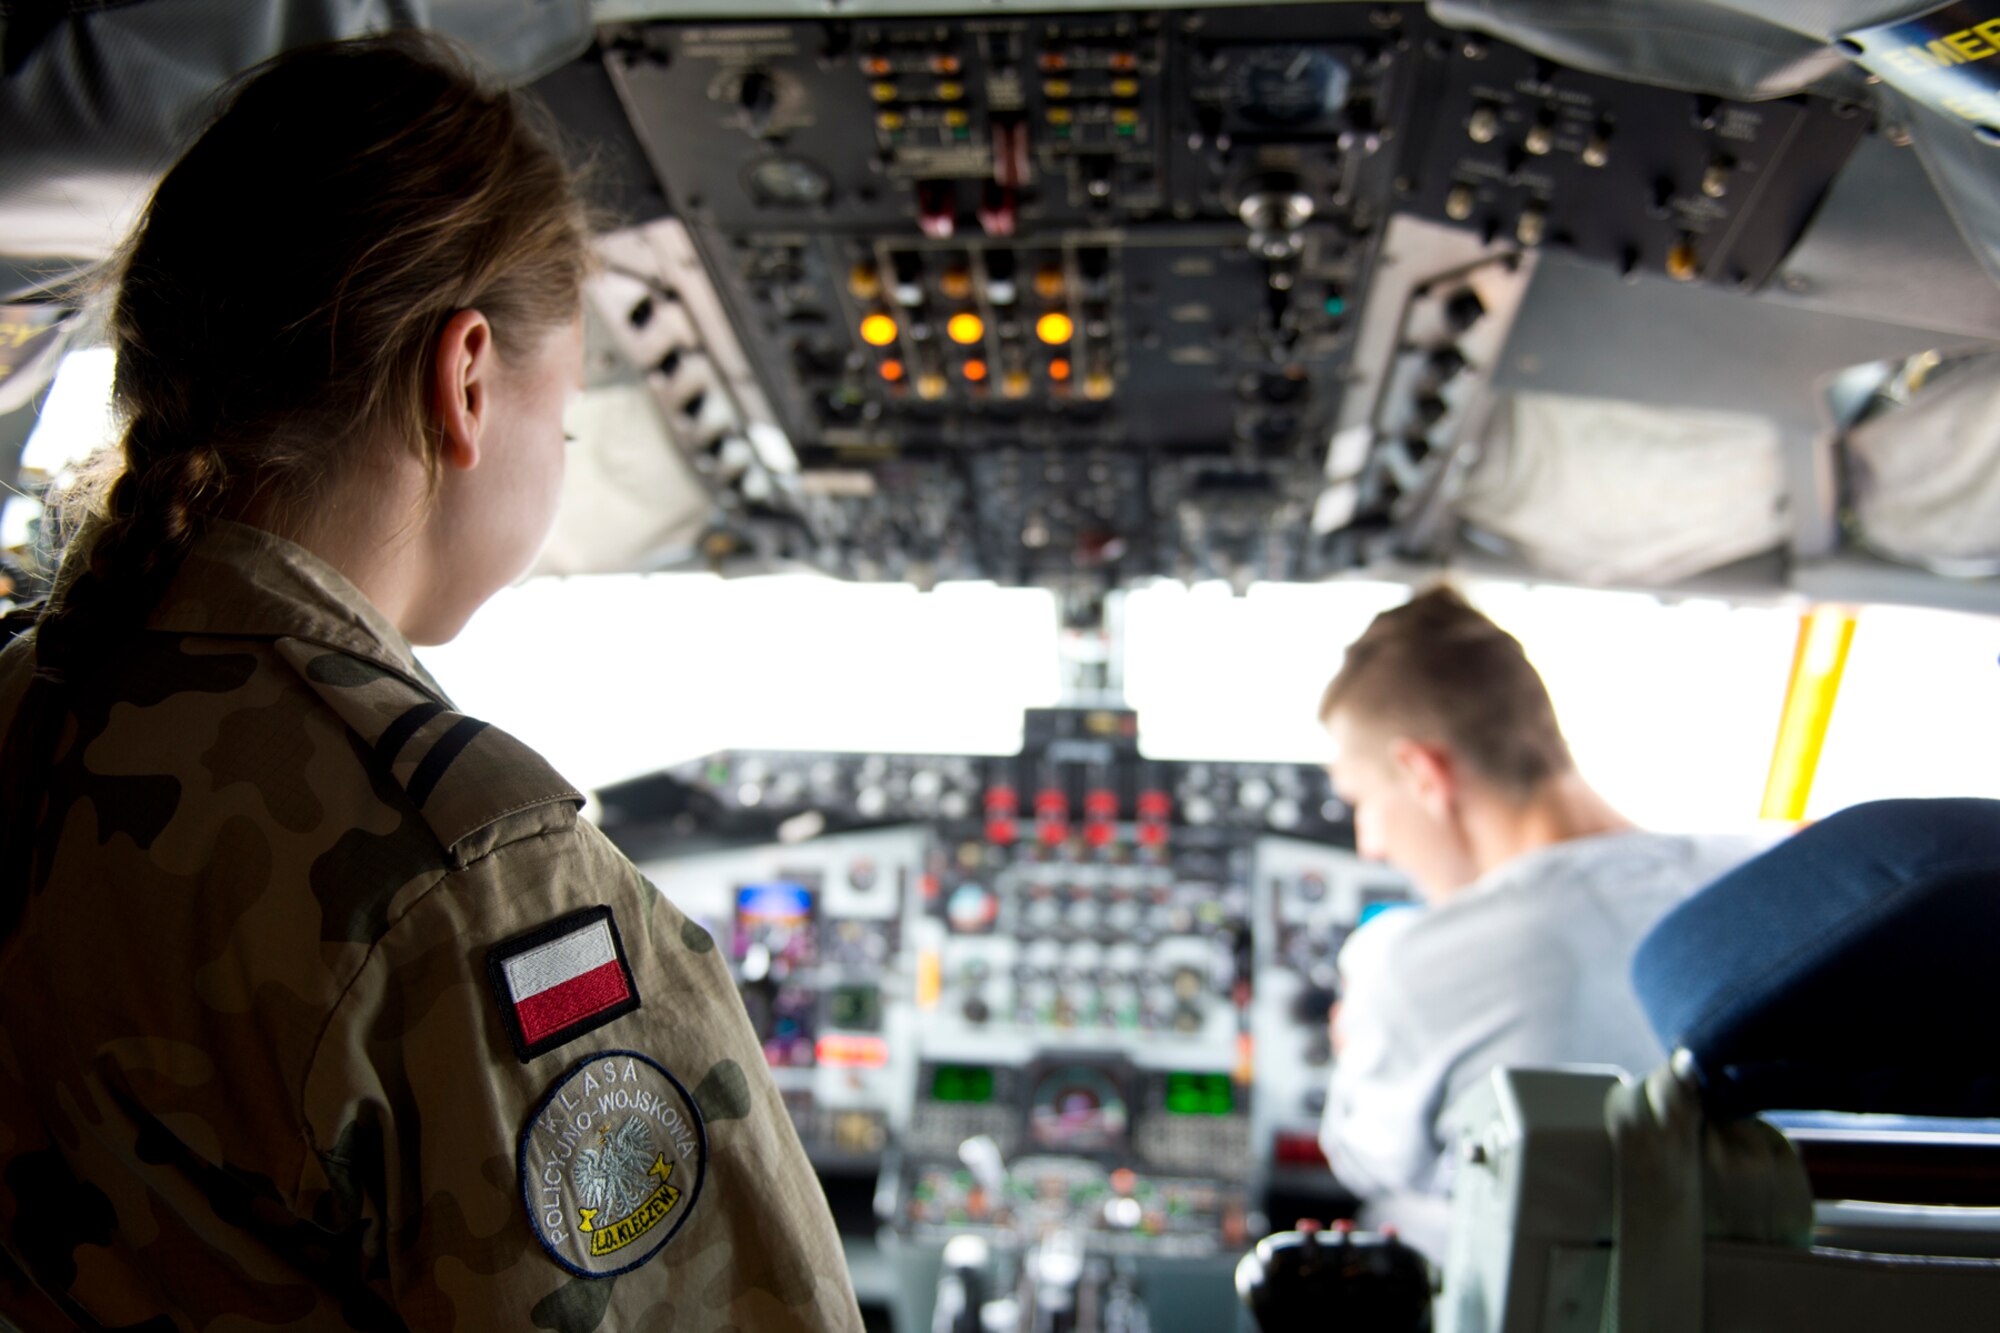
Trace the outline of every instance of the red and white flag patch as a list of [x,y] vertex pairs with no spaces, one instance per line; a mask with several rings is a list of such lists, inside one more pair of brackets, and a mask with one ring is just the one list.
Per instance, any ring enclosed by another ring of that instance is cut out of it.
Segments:
[[494,947],[488,954],[488,971],[508,1034],[523,1064],[640,1007],[640,1001],[610,907],[595,907],[572,913]]

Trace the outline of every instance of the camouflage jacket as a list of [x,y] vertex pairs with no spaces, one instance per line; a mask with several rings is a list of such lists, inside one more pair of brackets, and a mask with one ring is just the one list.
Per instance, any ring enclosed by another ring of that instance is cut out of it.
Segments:
[[[585,820],[577,793],[532,751],[497,729],[455,713],[392,625],[342,576],[295,545],[228,523],[204,537],[149,620],[76,684],[49,777],[40,862],[21,921],[0,954],[0,1327],[222,1328],[855,1330],[861,1326],[836,1230],[719,952]],[[12,721],[34,666],[31,635],[0,655],[0,726]]]

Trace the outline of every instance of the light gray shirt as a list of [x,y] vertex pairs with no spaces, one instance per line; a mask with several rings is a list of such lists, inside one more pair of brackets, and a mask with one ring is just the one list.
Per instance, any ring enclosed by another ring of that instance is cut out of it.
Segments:
[[1759,849],[1754,840],[1626,832],[1567,841],[1517,857],[1438,907],[1391,910],[1355,932],[1341,952],[1340,1052],[1331,1078],[1320,1138],[1334,1171],[1344,1185],[1365,1199],[1443,1193],[1441,1115],[1453,1099],[1496,1067],[1607,1063],[1642,1074],[1664,1058],[1629,983],[1636,946],[1667,910]]

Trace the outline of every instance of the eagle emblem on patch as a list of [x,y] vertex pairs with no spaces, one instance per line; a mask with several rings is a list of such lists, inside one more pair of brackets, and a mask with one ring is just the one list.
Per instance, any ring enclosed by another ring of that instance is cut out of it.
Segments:
[[563,1269],[585,1278],[612,1277],[642,1265],[664,1248],[692,1213],[701,1192],[707,1161],[706,1129],[693,1099],[679,1080],[652,1059],[633,1051],[605,1051],[585,1059],[557,1080],[522,1130],[518,1155],[524,1201],[536,1238]]

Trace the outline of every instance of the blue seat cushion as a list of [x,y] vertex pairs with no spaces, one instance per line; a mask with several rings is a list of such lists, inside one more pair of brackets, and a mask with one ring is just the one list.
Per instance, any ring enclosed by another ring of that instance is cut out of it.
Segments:
[[1853,807],[1803,831],[1717,880],[1664,918],[1639,947],[1632,970],[1637,993],[1662,1044],[1693,1052],[1711,1111],[1725,1116],[1783,1109],[1963,1116],[2000,1116],[2000,801],[1951,799],[1882,801]]

